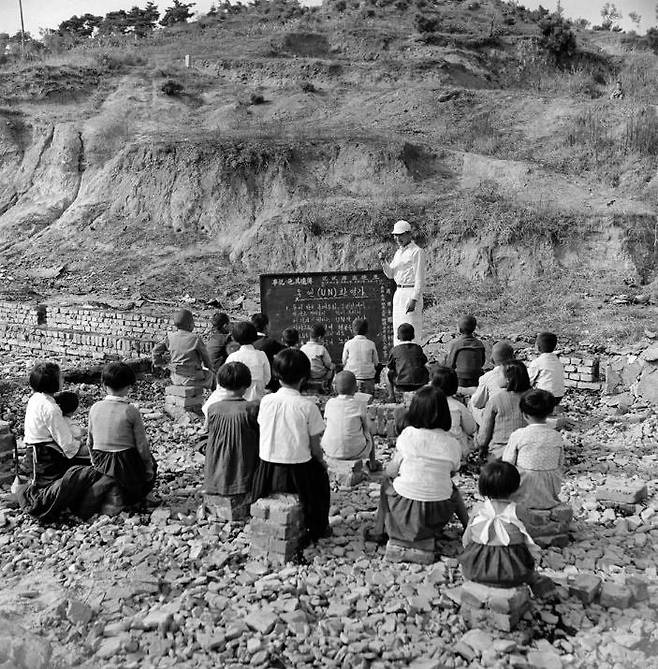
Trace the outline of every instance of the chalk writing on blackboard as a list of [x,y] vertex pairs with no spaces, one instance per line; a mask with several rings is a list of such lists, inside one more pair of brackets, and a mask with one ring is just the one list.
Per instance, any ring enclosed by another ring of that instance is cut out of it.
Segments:
[[318,322],[323,323],[327,329],[326,344],[334,362],[340,362],[344,342],[352,336],[351,325],[354,318],[367,318],[369,326],[369,337],[375,342],[381,359],[385,360],[392,342],[392,296],[396,286],[379,271],[364,270],[353,272],[319,272],[292,274],[269,274],[260,276],[261,309],[270,318],[270,333],[278,339],[285,328],[294,327],[300,331],[302,338],[306,337],[308,328]]

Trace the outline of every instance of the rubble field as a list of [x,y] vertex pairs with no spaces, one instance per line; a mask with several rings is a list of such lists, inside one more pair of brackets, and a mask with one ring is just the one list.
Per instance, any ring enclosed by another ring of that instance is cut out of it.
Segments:
[[[455,557],[460,549],[460,526],[454,523],[447,528],[442,557],[432,565],[388,563],[384,558],[385,548],[363,540],[362,530],[374,521],[379,487],[377,475],[349,490],[332,490],[331,536],[305,552],[307,564],[269,565],[249,557],[249,528],[241,523],[223,522],[204,509],[200,492],[203,458],[195,449],[200,423],[174,423],[162,410],[166,380],[147,376],[140,380],[131,397],[142,411],[160,471],[156,491],[163,504],[150,512],[96,517],[84,524],[71,517],[51,526],[41,526],[15,509],[5,487],[0,503],[0,666],[33,669],[48,667],[252,667],[431,668],[452,667],[497,667],[621,669],[658,666],[658,584],[654,545],[658,540],[658,453],[656,448],[657,412],[653,405],[623,402],[586,391],[570,391],[563,405],[576,426],[567,433],[567,472],[561,496],[575,509],[568,547],[543,550],[538,570],[559,584],[545,599],[535,599],[516,630],[502,633],[484,626],[469,629],[459,615],[462,578]],[[28,394],[23,361],[2,360],[1,418],[12,421],[19,435]],[[608,475],[639,477],[648,484],[649,498],[631,508],[608,508],[596,499],[596,491]],[[102,395],[97,384],[68,384],[82,396],[78,419],[83,425],[88,407]],[[457,479],[468,505],[476,501],[476,466],[469,464]],[[386,462],[392,454],[393,440],[377,439],[380,459]]]

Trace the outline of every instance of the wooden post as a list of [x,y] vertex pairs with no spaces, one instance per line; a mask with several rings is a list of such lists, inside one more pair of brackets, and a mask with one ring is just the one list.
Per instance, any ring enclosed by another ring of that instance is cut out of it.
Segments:
[[22,57],[25,58],[25,38],[24,21],[22,4],[22,0],[19,0],[19,7],[21,26],[21,49]]

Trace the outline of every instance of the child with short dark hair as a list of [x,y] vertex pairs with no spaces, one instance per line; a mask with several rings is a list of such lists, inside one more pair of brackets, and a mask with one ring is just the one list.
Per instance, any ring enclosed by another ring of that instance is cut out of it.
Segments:
[[517,515],[515,502],[511,501],[520,484],[520,476],[515,467],[507,462],[495,461],[482,466],[478,484],[479,492],[484,498],[483,504],[476,508],[462,539],[464,550],[458,559],[461,564],[464,579],[491,586],[509,588],[536,581],[535,562],[530,550],[535,544]]
[[299,348],[300,336],[298,330],[294,328],[290,327],[283,330],[282,335],[282,342],[286,348]]
[[79,398],[76,392],[69,391],[59,391],[54,397],[57,404],[60,408],[65,421],[66,421],[74,437],[79,440],[82,438],[82,430],[79,425],[72,420],[72,418],[79,406]]
[[40,521],[48,522],[56,519],[59,513],[67,509],[85,518],[91,516],[97,509],[95,487],[101,477],[91,465],[87,457],[86,448],[76,439],[53,396],[61,389],[62,377],[59,365],[49,362],[39,362],[33,368],[28,379],[33,392],[27,403],[24,425],[24,439],[26,454],[20,465],[20,482],[16,482],[16,496],[22,509]]
[[211,319],[212,332],[207,344],[207,351],[213,366],[212,369],[216,372],[224,363],[228,355],[227,346],[231,340],[231,336],[228,330],[230,319],[226,313],[220,312],[216,312]]
[[288,347],[274,357],[274,371],[282,387],[277,392],[267,395],[261,401],[258,420],[260,430],[259,445],[259,461],[253,481],[252,490],[253,501],[277,492],[298,493],[303,508],[306,536],[304,543],[315,542],[329,532],[328,518],[330,499],[330,488],[320,443],[325,426],[319,410],[313,401],[301,395],[301,388],[311,373],[310,362],[307,356],[299,350]]
[[516,430],[512,433],[502,455],[503,460],[515,466],[520,474],[520,486],[512,498],[518,504],[521,513],[525,508],[540,509],[550,509],[561,503],[559,496],[562,480],[564,460],[564,441],[559,432],[546,422],[555,405],[555,399],[549,391],[533,389],[526,392],[521,398],[519,408],[528,426]]
[[434,369],[431,384],[443,391],[446,396],[451,416],[451,427],[450,431],[460,442],[462,449],[462,462],[472,450],[473,440],[477,427],[472,415],[466,407],[454,397],[458,388],[458,378],[454,369],[444,366],[440,366]]
[[415,335],[413,325],[404,322],[398,327],[397,338],[401,343],[392,348],[387,364],[388,371],[387,375],[389,396],[389,401],[396,402],[395,390],[405,392],[417,390],[428,383],[429,373],[426,365],[428,360],[421,346],[413,342]]
[[505,388],[491,399],[486,406],[482,424],[477,437],[477,442],[480,449],[480,456],[484,459],[488,457],[495,460],[501,457],[512,432],[526,425],[519,406],[522,394],[531,388],[526,367],[521,361],[513,360],[504,365]]
[[251,383],[244,396],[247,401],[258,401],[265,395],[267,385],[271,378],[271,370],[269,361],[266,354],[262,351],[255,349],[253,345],[258,336],[255,326],[249,321],[235,323],[232,329],[232,338],[241,347],[236,351],[230,353],[225,362],[242,362],[248,367],[251,375]]
[[476,318],[471,315],[460,318],[458,325],[460,335],[450,343],[446,361],[446,365],[456,370],[460,394],[470,396],[474,393],[480,377],[483,373],[483,367],[486,357],[484,345],[474,334],[477,324]]
[[150,450],[141,413],[136,407],[129,402],[128,394],[137,381],[133,369],[123,362],[113,362],[106,365],[102,372],[101,382],[107,396],[92,406],[89,412],[89,418],[87,442],[94,468],[99,472],[113,480],[120,494],[120,504],[128,506],[143,500],[151,491],[155,485],[157,466]]
[[352,372],[356,378],[358,390],[373,395],[375,388],[375,380],[379,359],[375,343],[367,337],[368,331],[368,320],[361,318],[356,318],[352,324],[353,338],[347,341],[344,345],[342,356],[343,370]]
[[252,381],[249,368],[241,362],[227,362],[217,371],[217,386],[223,390],[223,397],[207,408],[208,437],[205,454],[205,474],[204,491],[209,494],[228,496],[245,494],[250,491],[253,476],[258,460],[258,448],[259,434],[257,418],[258,414],[258,403],[245,400],[244,395]]
[[214,378],[213,365],[206,347],[200,336],[193,333],[194,325],[193,313],[186,309],[181,309],[174,315],[174,324],[177,331],[168,333],[167,337],[153,348],[152,357],[154,366],[167,367],[171,373],[171,381],[173,385],[202,387],[210,388]]
[[405,542],[415,542],[431,538],[439,538],[444,527],[458,510],[460,495],[452,480],[452,475],[460,468],[461,446],[454,436],[450,434],[451,420],[450,412],[446,398],[442,391],[432,385],[419,390],[412,399],[406,420],[407,425],[398,437],[393,458],[385,471],[389,478],[381,486],[380,498],[374,533],[366,532],[366,539],[382,542],[387,538]]
[[[267,357],[271,368],[274,356],[286,347],[269,334],[269,319],[267,315],[263,313],[256,313],[251,315],[250,319],[256,328],[258,337],[253,345],[255,349],[263,351]],[[277,379],[272,375],[270,381],[265,387],[274,393],[279,387]]]
[[564,368],[558,357],[554,352],[557,345],[557,336],[550,332],[540,332],[536,339],[536,347],[540,354],[537,358],[529,363],[528,370],[530,381],[532,387],[550,392],[555,397],[555,405],[559,404],[565,392],[564,373]]
[[306,344],[302,345],[300,350],[308,357],[311,365],[311,375],[309,381],[314,382],[320,382],[326,388],[328,388],[333,377],[335,366],[328,351],[323,343],[326,333],[326,329],[324,325],[320,323],[316,323],[309,329],[309,340]]
[[345,460],[361,460],[368,458],[368,466],[372,472],[380,468],[376,460],[374,443],[370,431],[367,414],[367,405],[372,396],[357,392],[357,379],[351,371],[342,371],[337,374],[334,380],[334,386],[338,397],[328,399],[325,409],[325,416],[326,428],[321,440],[321,445],[324,452],[328,457]]

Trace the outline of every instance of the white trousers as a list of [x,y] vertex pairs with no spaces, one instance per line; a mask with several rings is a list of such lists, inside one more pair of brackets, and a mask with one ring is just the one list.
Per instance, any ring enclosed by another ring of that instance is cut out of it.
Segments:
[[414,342],[418,343],[422,338],[422,323],[423,319],[422,315],[423,305],[423,301],[422,296],[417,300],[414,312],[406,313],[407,302],[413,297],[414,292],[414,288],[401,288],[397,287],[393,297],[393,332],[394,346],[400,343],[397,337],[397,328],[403,323],[410,323],[414,328],[415,333]]

